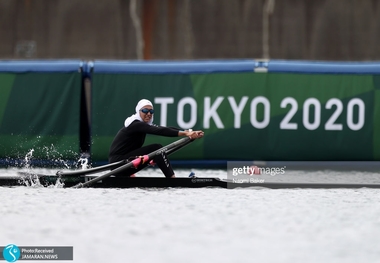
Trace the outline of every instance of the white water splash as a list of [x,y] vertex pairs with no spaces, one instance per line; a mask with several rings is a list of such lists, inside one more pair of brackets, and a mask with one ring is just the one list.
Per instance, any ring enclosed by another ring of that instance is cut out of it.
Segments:
[[89,165],[88,167],[88,159],[84,157],[81,157],[78,162],[78,163],[81,167],[82,170],[84,170],[88,169]]
[[[35,173],[36,172],[32,169],[32,165],[31,162],[33,157],[34,149],[32,149],[24,156],[23,168],[26,169],[23,176],[19,178],[21,179],[20,180],[25,186],[33,188],[41,188],[45,187],[41,183],[39,179],[39,175]],[[60,179],[61,178],[57,178],[57,180],[55,184],[49,185],[46,187],[51,188],[63,188],[64,185]],[[62,161],[62,164],[63,162],[67,168],[68,166],[66,163]],[[45,150],[49,149],[47,148],[49,147],[44,147]],[[54,147],[53,144],[52,147]],[[46,152],[49,153],[49,151]]]
[[24,167],[29,171],[31,168],[31,160],[33,157],[33,155],[34,149],[32,149],[25,155],[24,160]]
[[66,162],[68,161],[63,159],[63,155],[60,153],[58,151],[52,143],[50,146],[50,147],[45,146],[44,145],[43,150],[46,154],[47,159],[55,162],[56,163],[62,164],[65,168],[70,169],[70,165]]
[[38,175],[37,175],[30,170],[20,179],[25,186],[33,188],[40,188],[44,186],[40,183]]

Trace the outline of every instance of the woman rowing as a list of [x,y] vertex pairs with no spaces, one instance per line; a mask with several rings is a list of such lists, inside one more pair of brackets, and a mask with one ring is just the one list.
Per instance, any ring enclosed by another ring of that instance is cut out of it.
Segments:
[[[153,116],[154,112],[153,105],[149,100],[143,99],[138,102],[138,103],[135,109],[136,113],[132,115],[125,120],[124,127],[119,130],[111,145],[109,153],[109,162],[111,163],[132,158],[150,153],[163,147],[159,144],[152,144],[143,146],[145,140],[146,134],[151,134],[169,137],[187,136],[192,139],[202,138],[204,136],[204,132],[200,130],[198,131],[181,130],[176,128],[159,126],[153,124]],[[153,160],[158,166],[167,178],[174,178],[175,176],[174,172],[165,152],[156,156]],[[126,172],[126,175],[130,176],[136,172],[136,170],[131,170]],[[139,170],[147,166],[149,164],[144,164]]]

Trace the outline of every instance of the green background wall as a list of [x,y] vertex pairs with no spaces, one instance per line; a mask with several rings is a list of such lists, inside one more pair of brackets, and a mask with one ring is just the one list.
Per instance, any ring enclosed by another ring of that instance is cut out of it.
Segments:
[[33,158],[49,159],[51,161],[55,158],[77,158],[79,150],[80,101],[82,77],[81,73],[76,72],[70,73],[46,73],[26,72],[24,73],[0,73],[0,156],[3,158],[24,158],[29,151],[33,149]]
[[[196,159],[213,160],[217,159],[244,160],[379,160],[380,154],[379,128],[376,120],[379,119],[379,79],[376,75],[272,73],[253,73],[175,74],[122,74],[94,73],[92,85],[92,158],[96,161],[107,160],[108,150],[114,136],[123,125],[125,118],[133,114],[137,101],[143,98],[151,100],[155,105],[156,112],[154,123],[180,127],[181,122],[187,124],[196,119],[193,129],[203,129],[206,136],[174,155],[173,159]],[[171,138],[163,138],[149,135],[146,143],[157,142],[165,144],[175,140]],[[187,102],[195,100],[196,115],[191,115],[191,108],[188,103],[178,108],[179,101],[186,98]],[[162,98],[172,99],[173,103],[167,104],[167,114],[161,116],[163,109]],[[239,105],[245,101],[240,114],[235,114],[231,105]],[[293,104],[286,105],[287,100]],[[183,108],[183,115],[179,114]]]

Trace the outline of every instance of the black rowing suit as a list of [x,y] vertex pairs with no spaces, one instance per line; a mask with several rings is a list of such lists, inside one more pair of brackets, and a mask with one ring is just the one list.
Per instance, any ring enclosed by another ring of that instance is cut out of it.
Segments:
[[[146,134],[151,134],[169,137],[178,137],[178,133],[180,129],[169,127],[150,125],[144,122],[135,119],[128,127],[124,127],[119,130],[111,145],[109,153],[109,162],[111,163],[143,155],[148,154],[162,147],[160,144],[152,144],[142,147],[145,140]],[[174,173],[165,153],[157,156],[153,159],[162,171],[166,177],[171,177]],[[136,170],[133,169],[125,174],[130,175],[147,166],[149,164],[144,164],[140,169]]]

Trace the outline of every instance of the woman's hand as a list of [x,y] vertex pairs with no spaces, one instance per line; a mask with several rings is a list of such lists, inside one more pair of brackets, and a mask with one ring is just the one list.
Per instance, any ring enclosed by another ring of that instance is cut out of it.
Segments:
[[188,130],[184,130],[186,131],[181,131],[179,135],[182,136],[186,136],[190,138],[191,139],[195,139],[202,138],[204,136],[204,132],[200,130],[196,131]]
[[202,131],[189,131],[187,136],[191,139],[195,139],[202,138],[204,136],[204,132]]

